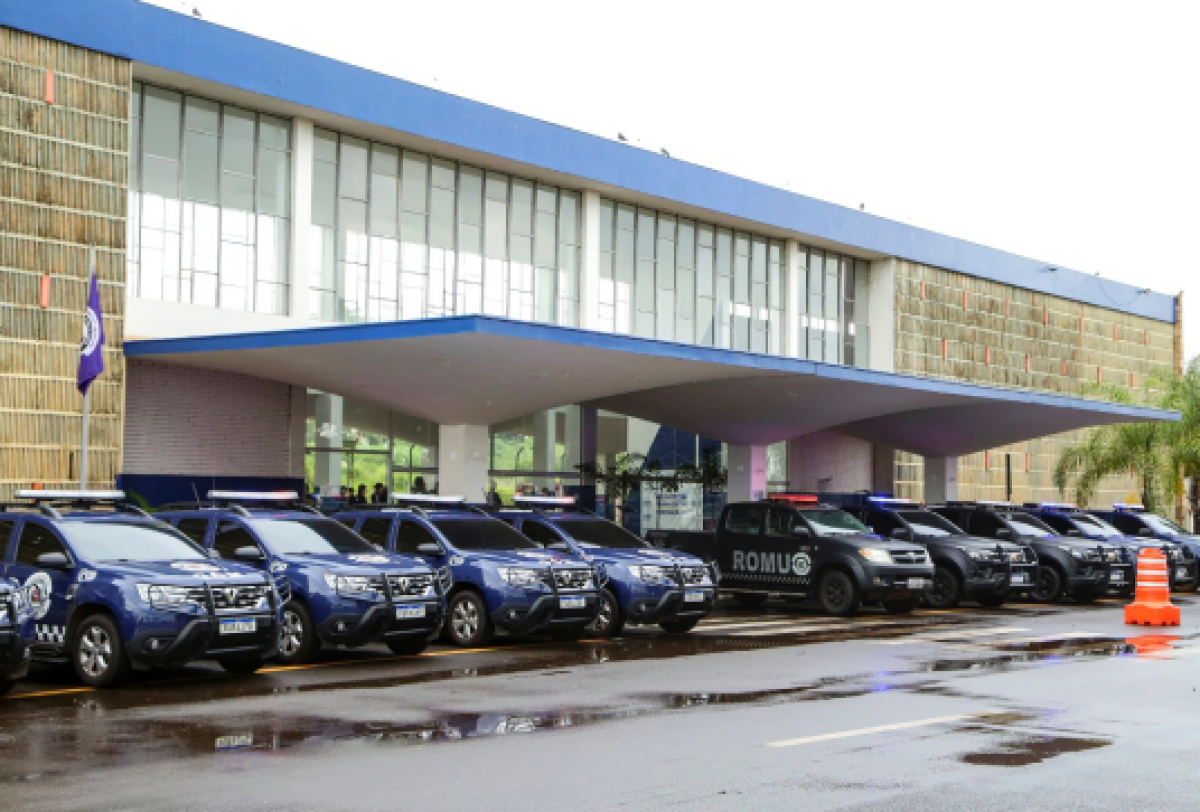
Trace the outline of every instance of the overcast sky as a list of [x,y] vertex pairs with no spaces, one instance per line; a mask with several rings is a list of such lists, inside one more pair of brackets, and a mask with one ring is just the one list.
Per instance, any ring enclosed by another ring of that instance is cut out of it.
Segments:
[[798,192],[1071,268],[1174,294],[1184,289],[1188,355],[1200,352],[1200,261],[1192,241],[1200,230],[1200,108],[1195,97],[1200,68],[1200,3],[1190,2],[937,2],[924,0],[677,2],[610,0],[602,4],[539,0],[186,0],[151,0],[175,11],[197,9],[208,20],[425,85],[610,138],[619,131],[643,147]]

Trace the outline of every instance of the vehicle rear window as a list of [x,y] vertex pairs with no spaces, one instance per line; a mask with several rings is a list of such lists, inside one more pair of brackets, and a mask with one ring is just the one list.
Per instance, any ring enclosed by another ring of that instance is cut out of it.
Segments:
[[926,536],[948,536],[963,535],[963,531],[948,520],[934,513],[927,511],[899,511],[898,515],[911,526],[917,535]]
[[631,548],[643,548],[651,546],[640,538],[627,530],[614,523],[599,519],[570,519],[558,521],[558,526],[584,547],[624,549]]
[[101,522],[72,522],[62,522],[58,527],[80,557],[94,561],[161,561],[203,559],[208,557],[201,548],[173,527],[162,523],[105,521]]
[[842,510],[801,510],[801,515],[812,527],[817,534],[824,535],[870,535],[872,531],[857,519]]
[[454,546],[463,550],[508,550],[541,549],[540,546],[507,524],[499,520],[480,518],[456,519],[436,519],[432,522],[439,532]]
[[378,553],[378,549],[341,523],[331,519],[303,520],[261,520],[252,520],[248,523],[275,554],[341,554]]

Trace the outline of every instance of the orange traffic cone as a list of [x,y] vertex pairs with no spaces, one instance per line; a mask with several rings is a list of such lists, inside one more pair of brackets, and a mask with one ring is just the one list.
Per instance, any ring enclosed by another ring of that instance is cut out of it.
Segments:
[[1125,622],[1131,625],[1164,626],[1178,626],[1181,622],[1180,608],[1170,604],[1167,560],[1159,549],[1145,549],[1139,555],[1137,569],[1136,592],[1134,601],[1125,607]]

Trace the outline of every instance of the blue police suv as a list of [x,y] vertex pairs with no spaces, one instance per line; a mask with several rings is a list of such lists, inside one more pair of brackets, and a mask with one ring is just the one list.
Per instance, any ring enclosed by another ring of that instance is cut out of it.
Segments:
[[[1137,537],[1147,544],[1157,540],[1183,547],[1181,557],[1185,556],[1194,562],[1200,560],[1200,536],[1189,532],[1182,526],[1160,515],[1150,512],[1141,504],[1114,503],[1111,510],[1090,510],[1091,514],[1109,523],[1126,536]],[[1200,578],[1194,578],[1189,585],[1186,576],[1187,567],[1173,566],[1173,576],[1176,580],[1176,589],[1187,592],[1196,591]]]
[[109,687],[124,680],[133,669],[180,666],[198,659],[215,659],[227,672],[252,673],[276,652],[280,623],[279,598],[269,578],[242,564],[213,561],[199,546],[170,526],[125,503],[122,491],[34,491],[19,491],[16,498],[33,500],[33,505],[0,509],[0,538],[7,537],[0,575],[22,582],[34,618],[33,660],[71,663],[80,681],[91,687]]
[[577,639],[583,636],[599,610],[601,590],[600,575],[592,565],[570,552],[547,550],[480,508],[468,506],[462,496],[396,494],[396,507],[374,506],[333,514],[340,521],[352,522],[358,533],[388,550],[425,558],[433,567],[449,567],[453,584],[447,601],[446,639],[455,644],[471,648],[488,644],[498,631],[514,634],[546,632],[559,639]]
[[348,527],[300,503],[295,492],[208,492],[209,502],[167,505],[157,514],[221,559],[242,562],[272,576],[283,599],[283,626],[277,659],[289,665],[313,660],[324,644],[351,648],[381,641],[397,654],[419,654],[437,634],[444,615],[444,577],[420,559],[389,553],[364,539]]
[[[10,579],[0,578],[0,696],[10,692],[18,680],[25,676],[28,670],[30,652],[27,640],[28,603],[25,592],[17,582]],[[3,539],[4,527],[0,522],[0,539]]]
[[654,547],[617,524],[576,507],[573,497],[516,497],[513,501],[516,508],[498,511],[497,516],[546,549],[568,552],[602,567],[607,578],[597,616],[589,631],[599,637],[617,636],[627,623],[646,625],[656,624],[669,633],[687,633],[712,611],[716,597],[718,576],[716,566],[688,553]]

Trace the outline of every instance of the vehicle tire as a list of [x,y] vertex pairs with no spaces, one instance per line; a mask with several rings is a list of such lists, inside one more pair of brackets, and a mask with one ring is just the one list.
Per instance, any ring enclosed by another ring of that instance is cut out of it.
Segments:
[[658,625],[668,634],[685,634],[690,632],[700,622],[700,618],[688,618],[664,621]]
[[847,617],[855,615],[860,607],[861,601],[858,589],[852,577],[840,570],[829,570],[821,577],[818,587],[818,600],[826,613],[836,616]]
[[1008,595],[984,595],[976,598],[977,603],[981,606],[987,608],[997,608],[1002,606],[1006,601]]
[[588,634],[588,627],[549,628],[548,633],[551,638],[559,642],[575,642],[580,640]]
[[470,590],[463,590],[454,595],[450,601],[447,612],[446,637],[453,644],[464,647],[477,647],[486,645],[491,642],[495,634],[495,628],[488,613],[484,599],[477,593]]
[[275,657],[277,661],[286,665],[296,665],[312,662],[320,651],[321,644],[309,611],[301,601],[292,600],[285,604],[283,612],[283,625],[280,632],[279,650]]
[[912,612],[917,606],[919,602],[919,598],[915,597],[910,597],[892,601],[881,601],[882,605],[887,612],[891,614],[907,614]]
[[425,636],[421,635],[386,641],[387,646],[394,655],[409,656],[421,654],[428,646],[429,642]]
[[588,633],[596,637],[605,638],[615,637],[621,633],[625,625],[625,616],[617,596],[609,589],[604,589],[601,593],[600,606],[595,620],[586,627]]
[[1064,589],[1063,578],[1056,568],[1048,566],[1038,567],[1035,584],[1030,596],[1033,601],[1040,603],[1056,603],[1062,600]]
[[71,648],[71,657],[77,677],[84,685],[95,688],[107,688],[115,686],[127,679],[132,670],[132,665],[125,651],[125,646],[115,623],[109,616],[102,614],[93,614],[79,623],[74,632]]
[[260,670],[265,664],[264,658],[256,655],[250,656],[228,657],[218,659],[218,663],[226,673],[240,675],[250,675]]
[[16,680],[0,680],[0,696],[3,696],[9,693],[14,688],[17,683]]
[[731,594],[735,601],[745,608],[752,609],[761,607],[768,600],[768,595],[764,593],[750,593],[738,592]]
[[963,597],[963,586],[958,576],[953,570],[940,565],[935,567],[931,588],[925,594],[925,600],[932,609],[952,609],[958,606]]

